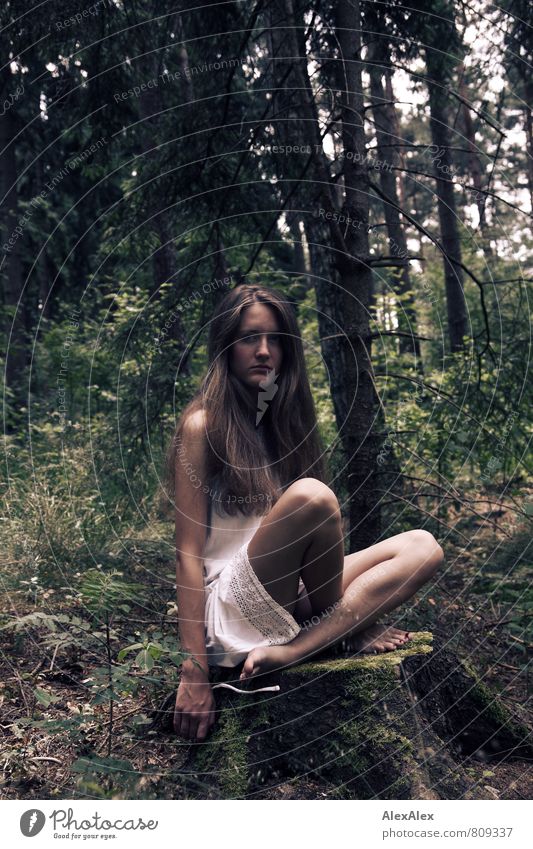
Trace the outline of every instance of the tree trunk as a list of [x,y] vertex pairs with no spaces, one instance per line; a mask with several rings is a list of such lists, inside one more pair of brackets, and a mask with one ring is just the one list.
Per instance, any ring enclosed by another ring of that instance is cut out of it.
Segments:
[[[160,182],[154,173],[154,181],[148,189],[149,216],[158,238],[159,246],[153,256],[153,281],[152,294],[158,297],[162,284],[171,283],[176,294],[171,303],[178,300],[178,271],[173,234],[173,221],[171,212],[166,208],[164,195]],[[142,137],[142,149],[147,163],[154,163],[157,169],[159,162],[157,151],[157,141],[161,134],[158,127],[163,107],[159,85],[142,91],[139,99],[141,116],[143,120]],[[186,350],[187,344],[180,314],[176,313],[170,326],[170,336],[177,344],[181,353]],[[151,65],[151,75],[156,79],[160,69],[158,61],[154,56]],[[183,357],[180,368],[183,374],[190,374],[188,359]]]
[[[393,76],[391,68],[384,69],[385,91],[385,98],[393,105],[387,116],[391,122],[389,132],[395,139],[400,140],[401,136],[397,112],[394,106],[396,101],[394,92],[392,78]],[[399,202],[402,209],[407,209],[407,200],[405,192],[404,177],[404,170],[399,172],[396,183],[398,191]],[[394,152],[395,161],[401,169],[405,169],[405,157],[403,147],[398,147]]]
[[[393,98],[392,83],[390,79],[390,70],[384,69],[377,64],[381,60],[378,49],[374,48],[369,55],[368,69],[370,74],[372,105],[376,135],[378,159],[382,164],[379,168],[379,177],[382,191],[393,203],[384,202],[384,211],[389,241],[389,251],[391,256],[403,259],[404,265],[391,271],[391,283],[393,288],[401,297],[397,308],[398,330],[408,335],[399,337],[399,348],[401,353],[413,355],[416,359],[418,365],[421,361],[420,345],[417,336],[417,323],[409,267],[407,243],[399,212],[397,208],[400,204],[397,188],[396,172],[392,168],[399,165],[399,158],[395,151],[395,146],[399,141],[398,136],[394,137],[394,128],[398,126]],[[382,78],[383,71],[389,78],[388,95],[384,92]],[[412,339],[407,338],[412,333]]]
[[187,48],[185,42],[185,33],[182,18],[180,14],[176,14],[173,20],[173,24],[177,37],[180,42],[178,49],[178,62],[181,74],[184,100],[188,104],[192,104],[194,97],[194,90],[189,68],[189,60]]
[[[330,173],[330,165],[323,151],[318,112],[308,73],[306,52],[302,36],[305,25],[301,8],[296,16],[293,0],[279,0],[271,6],[277,27],[284,25],[292,67],[292,83],[298,98],[301,139],[310,149],[312,158],[309,180],[317,185],[322,205],[317,214],[329,229],[335,266],[338,272],[340,293],[335,294],[341,315],[339,338],[343,351],[343,397],[334,400],[338,427],[346,457],[348,499],[350,504],[350,546],[353,551],[367,546],[378,540],[380,528],[378,498],[373,478],[378,450],[378,438],[374,430],[377,405],[370,355],[369,312],[371,300],[372,273],[369,264],[368,229],[369,186],[365,156],[360,63],[352,61],[343,62],[338,87],[343,91],[341,113],[344,152],[351,152],[356,155],[343,156],[343,176],[346,187],[344,206],[339,214],[336,192]],[[337,6],[338,39],[344,59],[357,59],[360,48],[358,29],[360,25],[359,5],[345,1]],[[318,304],[326,302],[320,286],[317,295]],[[344,409],[348,416],[338,418]]]
[[[24,384],[24,374],[28,363],[25,326],[25,307],[22,298],[24,284],[21,257],[21,248],[24,237],[24,224],[21,220],[18,203],[18,176],[15,144],[13,140],[17,131],[14,105],[4,110],[0,120],[0,215],[3,249],[3,261],[0,266],[3,284],[3,299],[6,315],[3,328],[6,360],[5,369],[5,378],[7,387],[14,395],[15,408],[25,402],[27,390]],[[16,87],[17,77],[11,73],[8,65],[0,75],[0,90],[5,97]],[[28,217],[36,211],[31,205],[26,213]],[[17,227],[22,232],[15,232]]]
[[453,182],[453,161],[450,149],[450,132],[446,104],[446,94],[442,87],[441,73],[434,49],[426,49],[426,62],[429,79],[430,124],[433,147],[432,154],[434,169],[443,258],[450,348],[452,352],[462,351],[464,347],[464,338],[468,332],[467,314],[462,270],[459,264],[462,260],[461,246]]
[[[283,25],[285,21],[285,10],[282,3],[272,3],[266,13],[269,27],[266,42],[271,61],[267,78],[272,98],[272,108],[278,119],[275,123],[275,141],[284,146],[293,145],[295,138],[302,139],[305,135],[298,112],[294,107],[292,91],[288,81],[292,59],[290,40]],[[295,197],[285,208],[285,217],[290,231],[293,248],[293,263],[292,272],[299,277],[305,288],[310,284],[309,270],[300,228],[303,214],[291,205],[298,206]],[[300,163],[293,171],[289,156],[284,160],[283,173],[285,177],[297,176],[301,167]],[[282,115],[285,120],[280,120]]]
[[368,232],[369,216],[369,187],[364,126],[364,109],[361,72],[361,16],[359,0],[338,0],[335,23],[341,61],[337,62],[338,84],[341,94],[342,137],[344,150],[343,165],[345,200],[343,211],[348,225],[345,230],[346,253],[337,252],[337,264],[341,280],[344,313],[346,380],[350,395],[346,426],[343,440],[347,459],[348,481],[348,496],[350,500],[350,550],[355,551],[375,543],[380,535],[379,497],[376,491],[375,471],[380,438],[376,434],[376,424],[382,422],[372,369],[369,318],[372,295],[372,273],[370,265]]
[[303,242],[300,226],[301,215],[298,211],[290,210],[286,210],[286,219],[291,235],[293,246],[293,273],[300,278],[301,282],[306,285],[309,269],[307,268]]
[[529,81],[525,82],[526,101],[524,108],[526,143],[527,176],[530,197],[531,213],[533,215],[533,117],[532,113],[533,103],[533,84]]
[[465,80],[466,70],[463,62],[459,69],[459,81],[458,90],[462,101],[459,111],[460,119],[464,136],[466,140],[468,149],[468,173],[472,184],[475,188],[474,199],[478,208],[479,218],[479,227],[482,234],[485,228],[485,200],[486,196],[481,193],[482,187],[482,169],[475,140],[475,133],[470,110],[467,105],[469,96]]
[[330,249],[327,243],[329,234],[327,226],[317,218],[308,217],[305,226],[311,261],[311,279],[314,286],[318,313],[317,318],[321,344],[321,350],[325,361],[336,420],[340,431],[347,417],[348,405],[348,397],[345,380],[346,369],[345,360],[345,349],[337,335],[341,332],[343,319],[340,292],[333,279],[335,274],[330,257]]

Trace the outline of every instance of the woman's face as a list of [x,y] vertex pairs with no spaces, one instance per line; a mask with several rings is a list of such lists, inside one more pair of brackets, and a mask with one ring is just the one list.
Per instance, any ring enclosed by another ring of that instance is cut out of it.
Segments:
[[250,389],[260,389],[259,384],[264,381],[273,369],[278,376],[283,356],[282,341],[277,314],[273,308],[261,303],[254,303],[242,311],[239,326],[236,333],[235,342],[231,345],[229,355],[229,369],[246,386]]

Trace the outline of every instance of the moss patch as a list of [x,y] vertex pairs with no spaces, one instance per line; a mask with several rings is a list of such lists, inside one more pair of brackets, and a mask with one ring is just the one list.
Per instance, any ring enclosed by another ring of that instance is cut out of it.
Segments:
[[[214,798],[276,798],[281,789],[293,786],[323,786],[329,798],[348,799],[485,798],[481,788],[476,787],[435,731],[435,724],[420,709],[420,701],[414,698],[409,670],[412,666],[426,675],[437,657],[437,679],[443,680],[442,669],[459,668],[460,663],[433,653],[432,634],[424,632],[415,635],[405,648],[383,654],[348,657],[321,657],[279,673],[280,692],[236,694],[226,689],[217,690],[218,730],[202,745],[195,748],[197,753],[189,767],[196,771],[196,781],[189,798],[205,798],[209,795],[198,790],[200,784],[208,785]],[[478,681],[476,698],[492,706],[493,698]],[[461,693],[471,687],[473,679],[464,672]],[[434,704],[439,715],[446,713],[449,704]]]
[[283,673],[283,677],[305,677],[312,675],[325,674],[330,671],[337,672],[344,669],[357,670],[380,670],[398,667],[405,658],[413,655],[430,654],[433,650],[432,646],[433,636],[431,632],[419,632],[413,634],[408,644],[403,648],[381,654],[373,655],[368,654],[337,658],[326,658],[307,662],[290,668]]
[[248,772],[247,749],[245,736],[246,732],[241,726],[235,714],[228,714],[224,720],[225,751],[227,768],[221,775],[221,787],[223,798],[230,799],[239,799],[244,798],[248,784]]
[[186,773],[182,775],[184,785],[190,798],[206,798],[210,796],[227,799],[242,799],[246,794],[248,783],[248,770],[246,736],[246,730],[242,725],[237,714],[228,709],[220,717],[215,731],[207,741],[191,748],[191,758],[186,770],[194,772],[193,776],[188,779]]

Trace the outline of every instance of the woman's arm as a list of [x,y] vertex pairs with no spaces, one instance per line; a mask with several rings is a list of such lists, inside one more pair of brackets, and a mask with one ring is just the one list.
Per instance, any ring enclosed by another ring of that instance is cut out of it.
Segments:
[[176,538],[176,576],[179,629],[181,647],[193,657],[184,662],[177,694],[174,718],[174,730],[186,739],[204,740],[215,719],[214,702],[210,684],[205,642],[205,599],[203,565],[203,550],[205,545],[207,517],[207,496],[203,489],[206,479],[206,446],[205,417],[199,410],[185,421],[177,447],[175,472]]

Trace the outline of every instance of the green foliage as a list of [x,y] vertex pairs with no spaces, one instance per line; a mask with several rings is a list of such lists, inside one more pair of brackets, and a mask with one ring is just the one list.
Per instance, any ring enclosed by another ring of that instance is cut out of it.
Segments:
[[118,660],[122,662],[129,653],[134,651],[138,652],[132,664],[145,672],[153,672],[155,666],[163,666],[163,662],[167,660],[178,668],[188,656],[187,654],[176,650],[176,642],[174,638],[164,637],[161,633],[159,642],[156,642],[151,639],[147,638],[142,642],[137,642],[121,649],[118,655]]
[[70,446],[61,447],[60,434],[56,426],[46,423],[37,427],[31,455],[25,455],[14,442],[8,445],[5,460],[10,474],[3,493],[3,520],[0,526],[0,535],[5,561],[17,564],[16,580],[37,576],[42,585],[53,586],[71,580],[75,570],[89,559],[91,551],[99,551],[110,532],[108,518],[100,489],[94,482],[91,444],[82,440],[80,433]]
[[88,652],[95,654],[103,652],[107,642],[115,642],[119,640],[118,632],[112,629],[107,630],[94,627],[93,623],[78,616],[63,613],[53,614],[37,611],[23,616],[19,616],[1,626],[0,631],[10,631],[19,637],[18,645],[21,646],[21,637],[28,639],[32,631],[37,631],[39,635],[39,641],[44,649],[50,651],[54,660],[59,661],[69,655],[76,656]]
[[528,663],[529,653],[528,646],[533,645],[533,587],[531,581],[531,575],[533,567],[533,555],[531,549],[531,532],[527,527],[518,533],[485,563],[481,573],[477,576],[472,588],[473,592],[483,598],[490,599],[494,620],[502,630],[506,631],[514,638],[515,647],[523,652],[523,663]]
[[[87,570],[80,582],[79,601],[90,618],[65,613],[53,614],[38,610],[3,623],[0,631],[30,637],[53,655],[52,666],[68,655],[71,663],[74,658],[85,666],[90,657],[90,665],[82,682],[87,692],[87,702],[66,718],[56,713],[62,705],[62,697],[51,690],[39,685],[33,688],[33,707],[31,716],[22,717],[10,726],[15,739],[26,740],[29,732],[67,736],[71,747],[79,754],[71,766],[72,777],[76,779],[76,792],[103,798],[131,798],[137,790],[141,776],[129,762],[113,757],[115,710],[138,700],[143,695],[177,686],[178,668],[188,655],[180,651],[175,637],[157,630],[141,635],[141,641],[126,644],[117,652],[115,646],[118,641],[124,642],[123,634],[132,605],[143,603],[141,589],[137,584],[123,580],[121,573]],[[131,719],[131,729],[134,734],[151,721],[139,711]],[[12,771],[25,769],[15,750],[5,758]],[[98,752],[103,739],[107,750],[107,758]]]
[[134,601],[141,602],[142,587],[135,583],[124,581],[121,573],[116,571],[108,572],[96,568],[88,570],[84,573],[81,585],[81,596],[89,611],[99,618],[110,615],[116,612],[128,613],[131,609],[130,602]]
[[[311,268],[303,271],[296,246],[301,233],[304,256],[309,260],[309,221],[316,216],[324,188],[312,161],[299,154],[279,157],[271,143],[302,140],[310,128],[286,98],[296,82],[288,62],[279,88],[270,50],[284,60],[283,30],[272,31],[269,4],[217,4],[181,17],[165,2],[110,3],[78,27],[49,27],[79,10],[71,0],[28,11],[19,0],[0,9],[0,20],[12,62],[3,80],[5,94],[24,80],[28,91],[1,118],[23,128],[3,175],[16,218],[28,217],[18,239],[17,274],[9,276],[3,263],[0,319],[8,335],[17,314],[27,364],[3,386],[5,424],[1,479],[0,568],[4,589],[17,600],[17,617],[3,613],[0,630],[18,656],[38,645],[51,676],[61,664],[79,663],[87,702],[67,717],[46,680],[20,677],[29,694],[26,714],[9,727],[26,746],[30,732],[65,734],[76,750],[80,792],[103,798],[139,790],[132,765],[86,751],[115,744],[117,709],[175,685],[183,657],[174,633],[165,631],[156,587],[140,585],[121,540],[140,531],[153,533],[165,452],[176,420],[207,370],[206,336],[213,310],[227,287],[215,282],[228,273],[232,287],[242,279],[274,286],[296,302],[314,400],[334,486],[346,512],[350,493],[344,483],[345,461],[319,335]],[[462,496],[476,500],[509,498],[528,526],[533,515],[528,479],[532,463],[529,286],[523,270],[533,247],[523,202],[529,183],[527,132],[531,45],[524,0],[506,0],[484,20],[500,34],[487,49],[485,71],[475,50],[458,77],[471,10],[445,0],[429,4],[415,3],[362,4],[363,42],[379,41],[384,63],[413,72],[399,94],[397,172],[409,251],[421,257],[409,267],[413,292],[398,294],[397,270],[375,268],[369,344],[386,424],[373,426],[380,449],[376,479],[383,501],[383,525],[394,533],[420,524],[455,534]],[[452,140],[469,331],[464,354],[447,356],[448,317],[435,189],[426,101],[429,90],[454,117]],[[335,4],[296,5],[296,24],[314,21],[307,35],[315,61],[311,82],[332,177],[332,196],[340,211],[343,201],[343,161]],[[531,597],[525,573],[500,562],[485,571],[475,591],[493,596],[510,635],[531,639]],[[485,227],[476,226],[470,182],[472,158],[456,88],[465,83],[483,187],[490,189]],[[394,335],[404,303],[414,302],[423,362],[415,364]],[[372,258],[390,253],[385,205],[375,192],[370,202],[369,237]],[[222,34],[221,58],[239,57],[232,66],[204,71],[214,49],[212,33]],[[171,76],[143,96],[113,97],[165,72]],[[338,252],[329,232],[322,250],[330,255],[332,285],[339,283]],[[106,143],[73,167],[67,166],[102,136]],[[501,94],[490,87],[501,71],[509,77]],[[369,153],[375,146],[373,123],[365,121]],[[183,80],[184,54],[197,73]],[[517,190],[507,183],[506,174],[517,174]],[[0,355],[2,381],[7,360]]]
[[84,796],[88,796],[100,799],[133,798],[141,775],[137,773],[130,761],[111,757],[103,757],[94,755],[77,759],[71,766],[72,772],[78,776],[77,789]]

